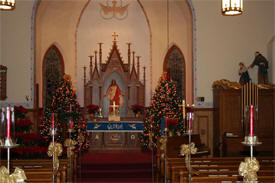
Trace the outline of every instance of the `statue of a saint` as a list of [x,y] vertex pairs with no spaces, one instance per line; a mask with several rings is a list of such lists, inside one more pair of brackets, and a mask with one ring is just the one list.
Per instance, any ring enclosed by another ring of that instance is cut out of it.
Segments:
[[[111,84],[107,90],[106,94],[105,95],[109,99],[110,103],[110,106],[114,104],[119,106],[120,107],[124,106],[123,105],[123,98],[124,94],[123,93],[119,87],[116,83],[116,81],[114,80],[112,80]],[[112,112],[112,110],[114,109],[110,108],[110,112]]]

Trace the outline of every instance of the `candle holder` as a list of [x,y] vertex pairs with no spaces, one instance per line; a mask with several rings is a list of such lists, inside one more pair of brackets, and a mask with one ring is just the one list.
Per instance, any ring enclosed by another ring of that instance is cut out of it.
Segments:
[[247,146],[250,146],[250,157],[246,157],[244,162],[241,162],[239,166],[239,174],[244,177],[243,183],[256,183],[258,179],[257,178],[257,171],[258,171],[260,167],[259,163],[255,157],[253,157],[253,146],[256,146],[261,144],[263,143],[259,142],[257,136],[252,135],[254,136],[248,135],[250,136],[245,136],[244,141],[241,143]]
[[71,133],[74,132],[74,129],[69,128],[68,131],[70,137],[71,135]]
[[51,136],[55,136],[57,133],[57,129],[55,128],[53,129],[51,129],[49,133]]
[[247,146],[255,146],[260,145],[263,143],[258,141],[258,137],[256,136],[252,136],[248,135],[250,136],[245,136],[244,141],[241,143]]
[[17,144],[13,143],[12,139],[10,138],[6,138],[4,144],[2,141],[2,145],[0,147],[1,148],[7,149],[7,166],[8,174],[10,174],[10,150],[11,148],[15,148],[19,146],[19,144]]
[[192,135],[192,130],[188,130],[187,129],[186,134],[191,135]]
[[99,108],[99,112],[98,116],[99,118],[103,118],[102,112],[102,108]]

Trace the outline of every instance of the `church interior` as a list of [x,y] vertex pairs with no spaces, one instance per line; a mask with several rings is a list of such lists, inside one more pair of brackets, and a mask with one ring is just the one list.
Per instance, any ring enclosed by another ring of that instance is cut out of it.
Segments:
[[0,0],[0,101],[1,105],[0,142],[0,183],[22,182],[91,183],[133,183],[236,182],[275,182],[275,122],[275,27],[275,1],[269,0],[77,0]]

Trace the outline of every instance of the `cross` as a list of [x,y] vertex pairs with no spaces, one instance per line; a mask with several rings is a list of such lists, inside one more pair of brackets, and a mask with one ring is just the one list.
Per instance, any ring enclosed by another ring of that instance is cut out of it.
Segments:
[[182,107],[183,119],[185,119],[185,112],[186,114],[185,107],[185,100],[183,100],[182,103],[183,104],[178,106]]
[[114,32],[114,34],[112,36],[114,37],[114,41],[116,41],[116,39],[118,36],[119,35]]
[[115,113],[116,107],[119,107],[119,105],[117,105],[116,106],[115,101],[113,101],[113,105],[112,106],[113,110],[113,114],[117,114]]

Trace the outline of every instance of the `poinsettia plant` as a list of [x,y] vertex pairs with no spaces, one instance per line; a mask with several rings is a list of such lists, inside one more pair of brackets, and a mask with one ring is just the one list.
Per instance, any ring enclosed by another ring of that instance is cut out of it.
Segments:
[[15,112],[15,117],[16,119],[20,118],[21,119],[25,118],[26,113],[28,113],[28,110],[22,106],[14,106]]
[[87,107],[87,109],[89,113],[90,114],[94,114],[98,112],[99,108],[99,106],[97,105],[89,104]]
[[134,105],[133,104],[131,108],[132,110],[136,115],[139,111],[141,114],[144,112],[145,108],[144,106],[137,104]]

